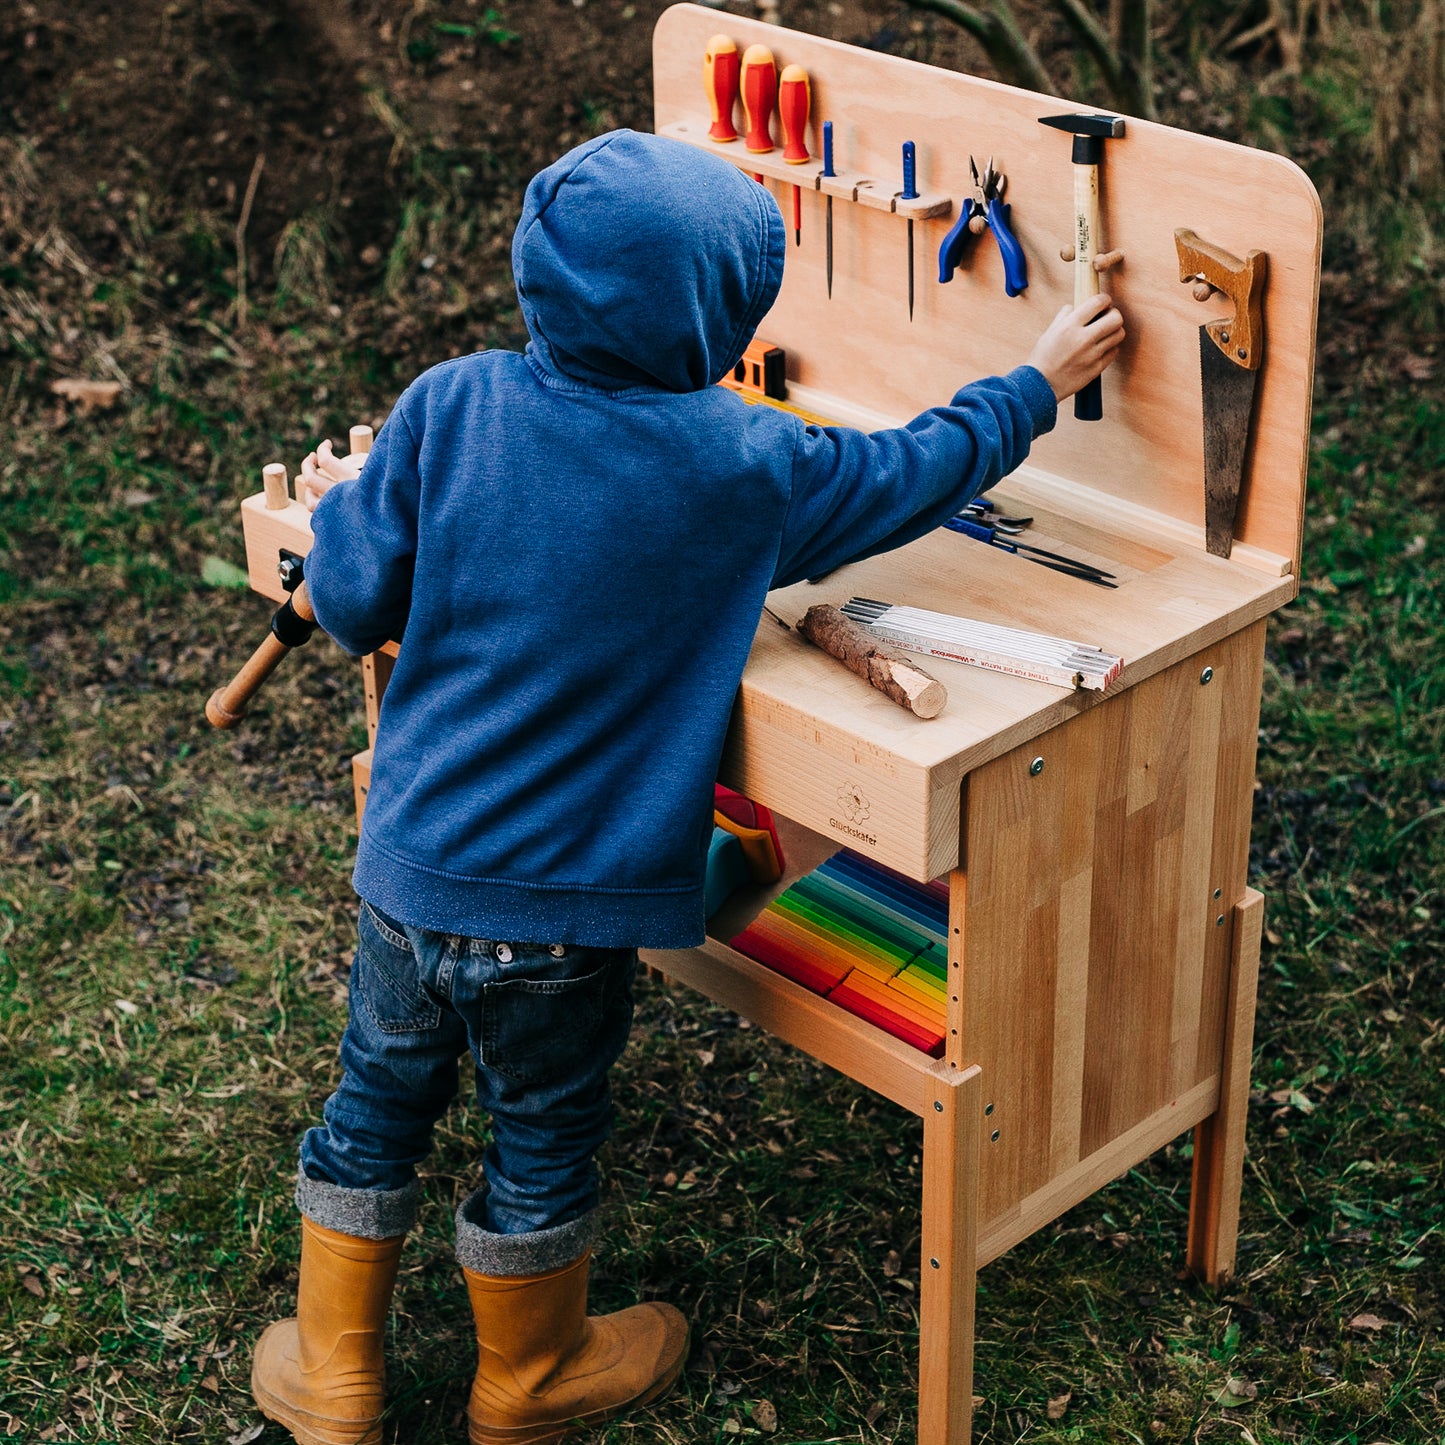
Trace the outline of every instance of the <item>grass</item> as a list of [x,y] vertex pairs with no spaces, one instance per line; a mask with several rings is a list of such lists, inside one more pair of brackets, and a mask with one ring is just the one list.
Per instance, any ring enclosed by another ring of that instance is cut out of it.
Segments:
[[[7,869],[0,892],[0,1243],[0,1427],[26,1439],[160,1441],[243,1437],[257,1418],[245,1392],[251,1342],[292,1297],[297,1241],[289,1195],[294,1145],[334,1080],[351,925],[349,755],[360,743],[359,689],[344,658],[322,645],[298,657],[244,732],[206,735],[198,706],[248,644],[265,609],[253,599],[199,587],[199,558],[236,552],[227,485],[197,486],[151,457],[156,436],[224,435],[236,455],[259,455],[265,441],[227,416],[183,413],[155,394],[124,415],[26,432],[39,454],[3,481],[12,562],[0,657],[8,683],[0,736]],[[1270,898],[1238,1283],[1217,1298],[1180,1279],[1188,1144],[1166,1150],[985,1270],[979,1300],[980,1440],[1419,1442],[1445,1439],[1440,1308],[1445,1005],[1437,972],[1445,865],[1444,547],[1433,504],[1445,461],[1445,425],[1424,400],[1360,394],[1333,397],[1317,419],[1304,592],[1271,626],[1252,875]],[[772,1406],[783,1441],[909,1440],[913,1432],[919,1137],[915,1121],[697,1000],[645,985],[634,1046],[618,1072],[619,1127],[605,1177],[614,1224],[596,1284],[600,1305],[665,1293],[696,1320],[698,1347],[679,1394],[604,1438],[690,1442],[758,1433]],[[393,1324],[393,1439],[454,1439],[471,1367],[465,1302],[450,1257],[450,1211],[469,1185],[485,1123],[460,1104],[441,1133]]]
[[[291,1308],[298,1241],[290,1196],[295,1144],[333,1085],[354,917],[349,759],[364,735],[355,669],[324,642],[292,659],[245,730],[211,735],[199,718],[205,696],[254,642],[266,606],[200,582],[206,557],[240,560],[235,505],[257,460],[384,412],[420,337],[514,339],[500,227],[509,162],[435,147],[408,131],[397,212],[366,273],[396,300],[340,320],[329,310],[350,284],[334,215],[298,211],[243,331],[230,330],[229,221],[182,211],[104,267],[11,230],[0,258],[0,379],[14,438],[0,459],[0,1385],[0,1436],[27,1440],[267,1442],[247,1390],[250,1350],[264,1323]],[[1237,1282],[1216,1296],[1181,1278],[1189,1161],[1182,1139],[986,1269],[979,1288],[976,1431],[979,1441],[1417,1445],[1445,1442],[1445,1167],[1445,994],[1439,972],[1445,899],[1444,426],[1429,334],[1442,304],[1438,281],[1405,258],[1384,289],[1327,291],[1302,595],[1271,623],[1250,876],[1269,898]],[[604,1168],[611,1227],[593,1294],[604,1309],[650,1294],[675,1300],[695,1320],[695,1352],[676,1394],[598,1437],[613,1442],[909,1442],[914,1432],[920,1135],[916,1121],[696,998],[644,982],[633,1046],[616,1073],[619,1125]],[[391,1324],[389,1441],[455,1441],[474,1358],[449,1227],[486,1133],[465,1092],[439,1133]],[[114,362],[130,383],[118,410],[68,415],[44,390],[47,360],[71,345]],[[8,148],[0,203],[43,192],[26,152]],[[1382,248],[1422,234],[1413,200],[1378,221]]]

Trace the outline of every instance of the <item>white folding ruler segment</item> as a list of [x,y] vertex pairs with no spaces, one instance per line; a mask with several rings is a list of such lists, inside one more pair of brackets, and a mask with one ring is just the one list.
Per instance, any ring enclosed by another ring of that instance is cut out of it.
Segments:
[[942,613],[853,597],[840,610],[880,639],[900,648],[1068,688],[1105,689],[1121,672],[1124,659],[1087,644]]

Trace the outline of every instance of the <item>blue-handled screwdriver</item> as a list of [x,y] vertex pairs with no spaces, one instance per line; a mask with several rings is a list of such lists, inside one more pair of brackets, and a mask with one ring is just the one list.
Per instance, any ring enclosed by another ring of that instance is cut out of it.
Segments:
[[[897,199],[908,201],[917,199],[919,194],[916,187],[916,144],[910,140],[904,142],[902,148],[903,188]],[[908,268],[908,297],[910,322],[913,318],[915,285],[914,268],[914,221],[910,213],[907,224]]]
[[[833,276],[833,197],[830,191],[826,198],[826,265],[827,295],[831,300]],[[831,178],[836,175],[833,162],[833,122],[825,121],[822,128],[823,146],[823,162],[822,177]]]

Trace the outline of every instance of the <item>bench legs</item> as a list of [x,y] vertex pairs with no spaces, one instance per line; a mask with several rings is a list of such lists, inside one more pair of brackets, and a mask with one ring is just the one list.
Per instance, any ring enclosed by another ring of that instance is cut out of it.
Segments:
[[981,1071],[975,1066],[939,1082],[924,1109],[922,1240],[920,1288],[919,1445],[969,1445],[971,1435],[974,1305],[977,1254],[977,1183],[982,1115]]
[[1243,901],[1234,909],[1230,987],[1217,1111],[1195,1127],[1187,1254],[1188,1270],[1211,1287],[1222,1287],[1234,1273],[1245,1144],[1245,1134],[1264,905],[1263,894],[1247,888]]

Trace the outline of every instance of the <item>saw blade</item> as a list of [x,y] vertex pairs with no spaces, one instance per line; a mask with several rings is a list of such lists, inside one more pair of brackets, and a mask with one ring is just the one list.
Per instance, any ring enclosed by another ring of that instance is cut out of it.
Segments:
[[1203,412],[1206,545],[1210,554],[1228,558],[1232,547],[1235,520],[1244,473],[1252,407],[1258,371],[1244,369],[1222,354],[1205,327],[1200,327],[1200,344]]

